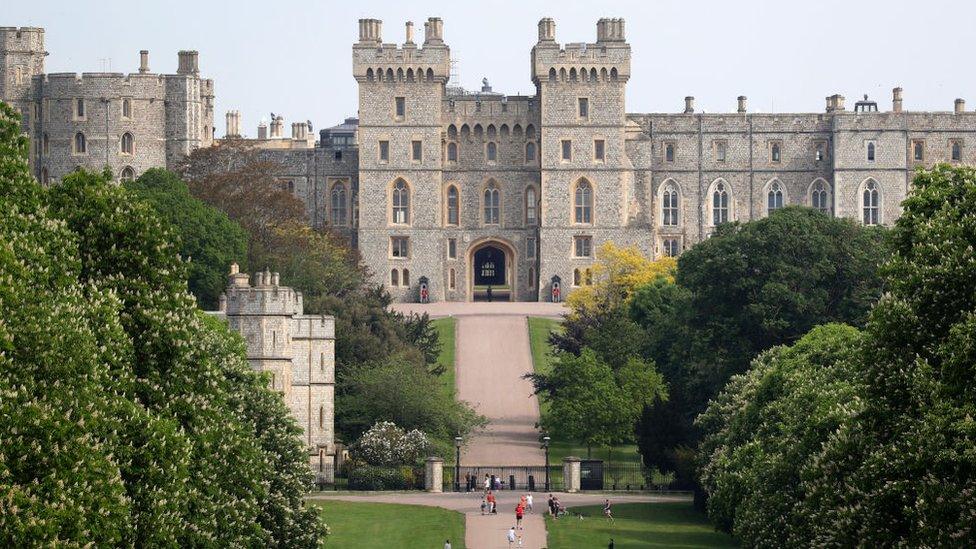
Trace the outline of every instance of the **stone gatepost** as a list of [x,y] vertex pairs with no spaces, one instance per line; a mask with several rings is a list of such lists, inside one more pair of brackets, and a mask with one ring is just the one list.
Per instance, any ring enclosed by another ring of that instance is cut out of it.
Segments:
[[581,467],[580,458],[570,456],[563,459],[563,466],[564,488],[566,492],[574,493],[580,490]]
[[426,460],[425,471],[425,489],[427,492],[438,493],[442,492],[443,478],[443,459],[436,457],[430,457]]

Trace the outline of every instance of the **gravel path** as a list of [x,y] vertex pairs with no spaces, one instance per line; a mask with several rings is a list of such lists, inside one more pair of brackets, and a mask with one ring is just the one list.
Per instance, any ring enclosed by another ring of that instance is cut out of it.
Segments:
[[479,413],[490,419],[486,429],[473,436],[464,449],[461,461],[462,465],[486,465],[495,466],[544,465],[544,455],[539,446],[536,424],[539,418],[538,400],[533,393],[531,382],[521,377],[533,370],[526,316],[481,315],[458,317],[456,333],[456,379],[459,399],[471,403]]

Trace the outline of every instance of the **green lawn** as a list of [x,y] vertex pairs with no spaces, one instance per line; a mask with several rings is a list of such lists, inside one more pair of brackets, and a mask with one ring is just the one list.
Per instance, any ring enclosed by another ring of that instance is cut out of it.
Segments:
[[437,332],[441,347],[438,364],[444,367],[444,373],[439,377],[442,383],[442,387],[453,397],[456,391],[455,374],[455,354],[456,350],[455,341],[455,333],[456,325],[454,317],[448,317],[432,320],[431,324]]
[[[531,349],[535,372],[545,373],[550,370],[553,358],[548,341],[550,333],[561,329],[561,322],[556,319],[537,317],[529,317],[528,322]],[[640,458],[635,445],[623,445],[614,447],[611,454],[610,448],[592,448],[592,459],[601,459],[608,463],[641,463]],[[561,439],[556,434],[553,438],[550,449],[550,464],[561,464],[564,457],[572,456],[587,458],[587,450],[585,446]],[[547,403],[539,401],[542,414],[547,413]],[[621,484],[633,483],[640,484],[639,480],[628,479],[621,482]]]
[[[737,547],[735,541],[727,534],[716,531],[703,514],[695,510],[690,503],[637,503],[613,505],[614,521],[612,525],[602,517],[602,506],[573,507],[568,510],[574,515],[556,520],[546,517],[549,549],[578,548],[606,548],[612,537],[616,549],[654,547],[684,548]],[[576,512],[584,515],[583,521],[575,517]]]
[[310,502],[321,507],[330,531],[325,544],[330,549],[354,548],[358,549],[415,548],[419,549],[442,548],[445,540],[450,539],[453,548],[464,548],[464,516],[460,513],[440,508],[423,506],[324,500]]

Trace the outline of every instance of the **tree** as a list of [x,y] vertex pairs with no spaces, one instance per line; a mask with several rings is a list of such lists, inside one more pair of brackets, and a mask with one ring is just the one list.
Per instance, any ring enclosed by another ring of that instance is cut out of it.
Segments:
[[[648,358],[655,357],[672,391],[671,405],[656,406],[644,415],[639,439],[642,455],[662,457],[661,466],[675,465],[666,457],[671,451],[653,446],[663,439],[648,431],[677,420],[680,427],[671,430],[666,438],[677,447],[696,445],[699,436],[692,422],[732,376],[744,372],[755,355],[774,346],[793,343],[817,324],[833,322],[862,326],[872,303],[880,296],[883,284],[877,270],[887,254],[883,229],[861,227],[851,220],[834,218],[808,208],[786,207],[757,222],[722,224],[712,237],[688,250],[679,258],[674,290],[640,288],[637,293],[647,305],[636,306],[630,311],[648,335]],[[662,300],[671,300],[676,306],[661,307]]]
[[426,370],[423,360],[416,352],[395,354],[379,363],[369,363],[350,368],[341,387],[348,393],[341,399],[337,399],[336,422],[349,432],[355,434],[354,439],[378,422],[391,422],[406,430],[420,430],[430,436],[435,449],[442,455],[449,454],[453,449],[454,436],[466,436],[475,428],[484,425],[485,420],[465,403],[456,401],[444,391],[434,390],[440,382]]
[[709,516],[716,524],[732,533],[748,547],[796,547],[809,545],[819,527],[808,511],[807,483],[820,458],[823,446],[834,433],[859,413],[863,406],[863,387],[858,375],[861,334],[854,328],[835,324],[816,327],[791,347],[777,347],[759,354],[746,374],[734,376],[698,419],[704,434],[699,452],[702,485],[708,495],[707,505]]
[[976,435],[976,392],[973,381],[976,376],[976,244],[976,172],[971,168],[940,165],[929,171],[916,172],[912,191],[892,232],[893,257],[882,268],[889,290],[870,313],[861,369],[865,409],[825,444],[821,465],[811,472],[810,506],[812,519],[825,525],[816,538],[826,544],[844,544],[859,539],[878,546],[969,546],[976,543],[976,529],[971,518],[976,512]]
[[559,356],[550,374],[535,374],[534,379],[537,393],[551,405],[542,420],[542,427],[549,432],[587,445],[589,457],[593,445],[614,445],[632,440],[636,420],[643,407],[655,398],[667,398],[663,381],[651,365],[632,359],[615,372],[591,350],[585,348],[579,356],[564,353]]
[[172,172],[155,168],[147,171],[136,180],[125,184],[126,188],[139,198],[151,204],[156,212],[172,229],[171,234],[178,238],[179,253],[188,266],[188,287],[203,309],[216,310],[218,298],[226,287],[229,264],[236,262],[247,270],[247,235],[239,225],[228,218],[226,214],[191,196],[187,185]]
[[0,491],[0,543],[6,546],[69,545],[129,546],[206,545],[317,546],[326,531],[317,512],[302,505],[310,474],[296,428],[279,398],[247,364],[240,339],[207,323],[186,291],[185,269],[166,229],[149,206],[111,182],[111,175],[76,171],[48,192],[29,177],[26,142],[13,109],[0,103],[0,313]]
[[581,287],[573,291],[566,300],[567,305],[571,310],[570,316],[595,316],[609,309],[615,308],[630,299],[636,288],[660,278],[671,278],[675,263],[674,259],[669,257],[652,260],[643,255],[636,246],[619,248],[611,242],[607,242],[597,249],[596,260],[592,268],[594,284]]

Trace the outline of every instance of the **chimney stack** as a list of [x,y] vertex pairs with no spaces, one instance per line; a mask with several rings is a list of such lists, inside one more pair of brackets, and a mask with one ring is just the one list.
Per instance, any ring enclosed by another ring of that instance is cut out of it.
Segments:
[[539,42],[553,42],[555,39],[555,23],[553,19],[548,17],[540,20],[538,24],[538,38]]
[[382,25],[382,21],[378,19],[359,19],[359,39],[360,43],[374,43],[378,44],[382,43],[381,33]]
[[140,50],[140,60],[139,73],[143,74],[149,72],[149,50]]
[[259,123],[257,130],[257,138],[263,140],[268,139],[268,125],[263,121]]
[[601,18],[597,23],[597,42],[622,42],[625,40],[624,31],[624,20],[620,18]]
[[240,115],[238,110],[231,110],[226,113],[226,138],[241,138],[240,129]]
[[897,87],[892,90],[892,112],[897,113],[901,113],[903,110],[902,87]]
[[193,51],[181,50],[178,54],[179,63],[177,73],[183,75],[199,75],[198,58],[198,51]]
[[965,100],[961,98],[956,98],[954,104],[954,108],[955,106],[954,113],[959,114],[965,112]]
[[827,105],[826,110],[827,113],[843,111],[845,110],[845,97],[839,94],[835,94],[826,98]]
[[738,107],[737,112],[740,113],[747,113],[747,97],[743,95],[739,95],[737,99],[738,103]]
[[684,113],[689,114],[694,113],[694,101],[696,99],[692,96],[685,96],[685,104]]
[[425,34],[424,45],[432,44],[431,45],[443,44],[443,22],[441,18],[435,17],[430,17],[425,24]]
[[414,44],[414,26],[412,21],[407,21],[405,25],[405,44]]
[[284,118],[279,114],[275,119],[271,121],[270,126],[270,138],[273,139],[278,138],[282,138],[283,122]]

